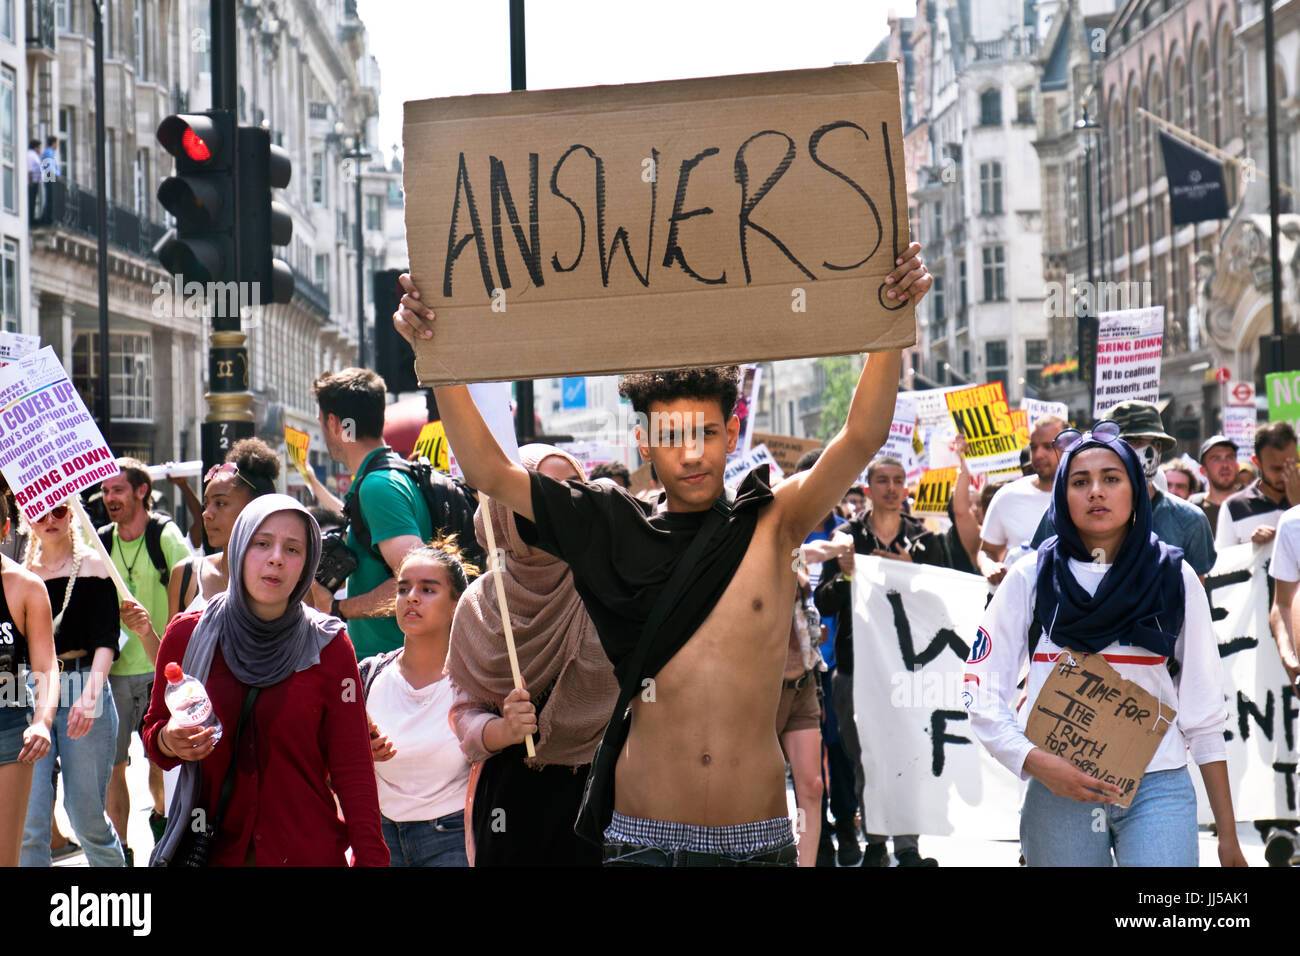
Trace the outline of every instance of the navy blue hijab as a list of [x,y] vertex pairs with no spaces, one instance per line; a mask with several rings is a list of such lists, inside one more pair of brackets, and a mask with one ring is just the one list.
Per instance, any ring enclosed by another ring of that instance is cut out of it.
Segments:
[[[1152,532],[1152,506],[1143,469],[1136,453],[1124,440],[1104,441],[1092,437],[1061,456],[1053,488],[1051,516],[1057,534],[1045,540],[1038,551],[1036,601],[1036,616],[1046,635],[1058,645],[1092,654],[1121,639],[1170,658],[1183,624],[1185,609],[1181,550],[1157,539]],[[1104,576],[1095,594],[1090,596],[1069,570],[1068,559],[1093,560],[1070,516],[1067,497],[1069,467],[1076,454],[1094,448],[1104,448],[1116,453],[1125,466],[1132,488],[1135,510],[1133,522],[1116,558]]]

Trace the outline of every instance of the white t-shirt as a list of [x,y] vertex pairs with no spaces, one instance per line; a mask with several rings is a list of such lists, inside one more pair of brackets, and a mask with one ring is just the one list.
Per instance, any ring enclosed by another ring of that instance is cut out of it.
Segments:
[[396,822],[433,820],[464,809],[471,766],[462,753],[448,718],[454,690],[447,677],[417,690],[412,688],[401,673],[400,655],[375,677],[367,701],[367,712],[381,733],[392,741],[396,752],[391,759],[375,763],[380,810],[384,816]]
[[[1016,714],[1017,686],[1028,659],[1028,633],[1036,597],[1036,563],[1025,561],[1011,568],[989,604],[965,669],[964,696],[973,731],[994,758],[1023,779],[1029,779],[1023,763],[1034,746],[1023,732],[1032,707],[1062,649],[1044,633],[1039,639],[1028,670],[1027,701]],[[1186,599],[1184,623],[1173,652],[1181,665],[1177,677],[1170,677],[1164,658],[1143,647],[1114,642],[1103,650],[1103,657],[1124,678],[1135,683],[1161,701],[1172,704],[1177,713],[1147,767],[1147,772],[1187,767],[1188,750],[1197,765],[1227,759],[1223,736],[1227,714],[1217,640],[1213,632],[1208,598],[1193,569],[1185,560],[1181,567]],[[1069,568],[1079,583],[1090,595],[1095,594],[1109,565],[1069,559]]]
[[1030,475],[1018,479],[998,490],[991,500],[981,531],[982,540],[992,545],[1005,546],[1010,550],[1032,539],[1040,521],[1051,503],[1052,495],[1051,490],[1041,491],[1036,486],[1036,476]]
[[1269,566],[1269,575],[1275,579],[1290,582],[1300,582],[1300,504],[1285,511],[1277,523],[1271,560]]

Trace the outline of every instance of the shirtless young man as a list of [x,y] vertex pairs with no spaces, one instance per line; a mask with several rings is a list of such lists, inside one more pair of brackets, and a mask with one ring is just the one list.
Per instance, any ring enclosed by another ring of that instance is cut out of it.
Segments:
[[[687,596],[683,603],[701,605],[702,621],[684,620],[689,614],[670,615],[664,627],[689,626],[689,637],[656,669],[652,653],[645,669],[655,692],[633,697],[631,728],[616,765],[614,816],[605,838],[605,862],[734,865],[738,863],[794,865],[796,856],[786,802],[784,757],[774,729],[796,588],[792,556],[812,527],[831,510],[887,438],[900,372],[900,352],[871,354],[864,367],[844,426],[814,466],[770,491],[754,472],[740,488],[728,527],[716,535],[724,544],[707,548],[692,578],[707,581],[719,562],[737,513],[756,512],[747,544],[712,604]],[[559,483],[521,468],[502,452],[463,385],[434,389],[447,435],[470,485],[507,505],[522,519],[519,531],[571,564],[577,586],[606,646],[636,643],[609,628],[623,621],[637,633],[695,526],[722,496],[726,454],[737,446],[735,375],[722,368],[628,376],[621,387],[641,414],[680,414],[689,427],[641,447],[664,485],[667,512],[648,519],[634,498],[607,484]],[[932,281],[913,242],[891,273],[889,298],[913,306],[928,290]],[[434,314],[404,274],[405,293],[393,324],[407,339],[433,338]],[[638,551],[658,551],[653,568]],[[913,321],[911,308],[899,320]]]

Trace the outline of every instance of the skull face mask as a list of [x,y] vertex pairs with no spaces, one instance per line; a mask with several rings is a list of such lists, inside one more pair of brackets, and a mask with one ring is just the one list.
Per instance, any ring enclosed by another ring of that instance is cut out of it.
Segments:
[[1149,481],[1154,479],[1159,469],[1160,455],[1155,444],[1147,444],[1135,450],[1141,462],[1145,476]]

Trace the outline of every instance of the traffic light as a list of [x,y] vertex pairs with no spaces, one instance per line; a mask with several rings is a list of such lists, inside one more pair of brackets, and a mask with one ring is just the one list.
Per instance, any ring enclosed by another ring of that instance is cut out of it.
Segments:
[[237,140],[237,181],[240,199],[238,255],[239,259],[238,278],[256,291],[260,304],[290,302],[294,289],[294,277],[288,264],[274,256],[272,247],[289,245],[294,226],[288,209],[272,199],[272,190],[287,187],[291,177],[291,160],[287,150],[271,144],[269,131],[260,127],[240,126]]
[[176,174],[164,180],[156,191],[159,202],[176,218],[176,226],[168,230],[153,250],[169,273],[202,282],[223,282],[237,280],[234,237],[235,197],[234,163],[235,133],[233,113],[228,110],[212,110],[199,114],[174,114],[162,120],[155,138],[176,160]]

